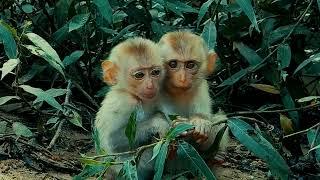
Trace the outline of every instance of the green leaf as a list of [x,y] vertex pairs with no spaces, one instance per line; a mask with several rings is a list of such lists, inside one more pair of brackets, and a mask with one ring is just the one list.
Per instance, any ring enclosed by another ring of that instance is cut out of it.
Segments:
[[5,121],[0,121],[0,134],[4,134],[6,132],[7,124],[9,124]]
[[[45,91],[46,94],[47,92],[50,96],[55,97],[56,97],[66,94],[67,90],[65,89],[60,89],[52,88],[50,89]],[[37,103],[43,101],[43,99],[40,99],[38,96],[36,100],[35,99],[33,103]]]
[[268,165],[273,175],[282,179],[288,179],[289,174],[290,170],[284,159],[281,156],[264,137],[248,124],[240,119],[233,118],[228,120],[228,125],[232,133],[241,143],[258,157],[264,160]]
[[25,13],[29,13],[28,14],[33,12],[34,6],[30,4],[25,4],[23,6],[22,4],[22,9]]
[[108,0],[93,0],[93,2],[97,7],[100,13],[105,20],[110,24],[112,24],[113,16],[112,11],[112,7],[110,5]]
[[252,65],[256,65],[259,64],[261,61],[262,63],[262,58],[252,49],[247,46],[241,42],[242,43],[234,43],[234,45],[239,51],[242,56],[245,57],[245,58],[252,67]]
[[116,44],[128,31],[129,33],[129,29],[130,30],[138,25],[138,23],[134,24],[131,24],[121,30],[117,36],[113,38],[112,44]]
[[33,54],[43,58],[54,68],[60,72],[63,76],[65,76],[63,71],[64,67],[64,66],[57,53],[50,45],[50,44],[41,37],[36,34],[32,33],[28,33],[26,34],[30,41],[32,41],[35,45],[36,47],[29,45],[24,46],[29,49]]
[[77,61],[84,53],[84,51],[80,51],[78,50],[76,51],[75,51],[68,56],[65,57],[63,61],[63,63],[65,67]]
[[193,8],[193,7],[186,4],[180,1],[176,0],[167,0],[167,6],[170,7],[170,11],[171,10],[173,6],[174,8],[174,9],[179,11],[181,12],[194,13],[198,13],[198,10]]
[[94,142],[94,145],[96,154],[105,154],[105,150],[101,147],[101,144],[98,131],[96,127],[93,128],[93,133],[92,138]]
[[201,35],[205,41],[208,46],[209,51],[210,50],[214,50],[214,48],[216,44],[217,31],[215,25],[215,24],[212,20],[208,21],[205,25],[205,26]]
[[169,142],[170,141],[165,141],[165,143],[163,143],[158,154],[156,158],[155,165],[155,174],[153,179],[155,180],[159,180],[163,179],[161,178],[163,173],[165,161],[167,157]]
[[306,60],[305,60],[298,66],[294,72],[294,74],[295,74],[311,62],[320,62],[320,53],[318,53],[312,56]]
[[311,151],[318,150],[320,149],[320,144],[312,148],[308,151],[310,154]]
[[104,33],[112,35],[118,34],[118,32],[112,29],[111,29],[104,27],[100,27],[100,28]]
[[220,129],[216,135],[215,139],[212,145],[204,152],[206,156],[210,156],[212,157],[217,154],[218,151],[220,146],[220,143],[226,130],[227,130],[227,126],[225,125],[224,127]]
[[90,15],[89,13],[85,14],[79,14],[74,16],[69,22],[69,29],[68,31],[70,32],[74,30],[76,30],[84,26],[88,20]]
[[163,141],[159,141],[156,145],[157,146],[154,146],[153,151],[153,155],[152,158],[147,162],[151,162],[159,153],[163,143],[165,143]]
[[18,79],[19,84],[23,84],[28,81],[30,80],[36,75],[42,72],[46,67],[47,66],[43,66],[36,63],[33,63],[31,67],[28,72]]
[[122,10],[118,11],[116,11],[113,15],[113,22],[114,24],[118,23],[123,22],[126,17],[128,17],[128,15]]
[[135,139],[136,133],[136,124],[137,112],[135,111],[133,111],[130,115],[127,126],[125,130],[125,133],[129,141],[130,146],[132,147]]
[[307,27],[301,26],[297,26],[296,28],[295,25],[285,25],[287,26],[282,26],[278,28],[271,32],[267,38],[268,45],[270,45],[279,40],[283,38],[289,34],[294,27],[295,27],[294,32],[293,30],[293,34],[306,34],[310,33],[310,31]]
[[251,68],[252,67],[247,67],[246,69],[242,69],[236,73],[234,74],[230,77],[223,81],[218,87],[220,87],[229,86],[234,84],[247,74]]
[[260,90],[266,92],[273,94],[280,94],[280,91],[275,87],[271,85],[263,84],[250,84],[250,86]]
[[33,135],[33,134],[28,127],[23,124],[19,122],[14,122],[12,126],[14,133],[18,136],[28,137],[32,137]]
[[85,129],[82,125],[82,118],[79,113],[75,112],[77,111],[72,111],[73,115],[73,117],[69,119],[70,122],[76,126],[83,128],[85,131]]
[[[315,100],[320,99],[320,96],[306,96],[308,97],[301,98],[297,100],[297,102],[302,103],[303,102],[307,102]],[[1,102],[0,104],[1,106]]]
[[60,117],[53,117],[49,119],[46,123],[46,125],[50,124],[54,124],[58,122],[59,118]]
[[204,3],[203,4],[200,9],[198,15],[197,24],[197,28],[198,28],[200,24],[203,17],[204,17],[208,10],[211,4],[214,0],[209,0]]
[[185,124],[181,123],[182,124],[178,124],[175,128],[170,130],[167,134],[166,137],[167,139],[171,140],[175,138],[180,134],[183,132],[184,132],[190,129],[194,128],[194,126],[189,124]]
[[1,80],[9,73],[19,64],[20,60],[18,59],[10,59],[4,63],[2,68],[1,69],[2,73],[1,76]]
[[[281,99],[285,108],[287,109],[291,109],[295,108],[295,103],[292,98],[289,92],[286,88],[283,88],[280,93]],[[288,112],[288,113],[294,124],[294,129],[298,128],[300,123],[299,122],[299,115],[297,111],[292,111]]]
[[72,5],[73,0],[58,0],[60,1],[56,2],[54,11],[55,19],[58,25],[58,27],[60,27],[64,25],[68,18],[69,10],[71,3]]
[[73,180],[79,180],[77,179],[81,180],[86,179],[93,176],[97,175],[104,171],[105,167],[106,169],[105,165],[85,165],[85,166],[82,171],[81,173],[74,177],[73,176]]
[[318,8],[319,12],[320,10],[320,0],[317,0]]
[[52,34],[52,36],[57,43],[61,43],[64,39],[65,40],[69,32],[68,33],[69,27],[69,22],[67,23],[62,27]]
[[17,46],[13,36],[9,29],[0,21],[0,43],[2,42],[4,46],[4,49],[6,54],[9,59],[16,59],[17,57]]
[[287,44],[284,44],[280,45],[280,46],[277,51],[277,60],[279,64],[280,62],[280,66],[282,70],[283,69],[287,67],[289,67],[291,59],[291,50],[289,45]]
[[135,161],[131,159],[132,160],[129,160],[125,161],[119,175],[121,176],[121,179],[130,180],[138,180],[137,169],[136,170],[136,165]]
[[252,8],[251,1],[249,0],[236,0],[237,3],[245,14],[246,14],[249,19],[254,26],[257,31],[260,32],[257,22],[253,7]]
[[[316,146],[319,146],[320,144],[320,136],[319,134],[316,138],[316,134],[317,134],[315,129],[312,129],[307,132],[307,137],[310,147],[311,145],[314,141],[314,145]],[[320,149],[318,148],[319,149],[315,149],[315,153],[317,162],[319,163],[320,161]]]
[[12,99],[20,99],[20,97],[16,96],[2,96],[4,97],[0,97],[0,106],[6,103]]
[[210,169],[206,164],[205,162],[195,149],[189,144],[183,141],[183,142],[178,141],[178,148],[177,153],[180,159],[185,159],[190,164],[187,166],[193,168],[188,170],[194,173],[196,171],[198,172],[205,177],[205,179],[215,180],[216,178],[212,173]]
[[60,110],[62,110],[62,106],[49,94],[45,92],[41,89],[40,88],[36,88],[26,85],[20,85],[19,87],[23,88],[24,90],[25,91],[32,94],[36,96],[41,100],[45,101],[52,106]]

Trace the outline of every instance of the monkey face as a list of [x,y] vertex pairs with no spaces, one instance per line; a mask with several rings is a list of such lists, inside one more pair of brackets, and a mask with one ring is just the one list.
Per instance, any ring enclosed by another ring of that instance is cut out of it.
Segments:
[[159,66],[153,66],[151,67],[145,67],[141,68],[141,67],[129,69],[129,85],[130,91],[134,93],[137,97],[143,101],[149,101],[155,99],[159,91],[159,87],[162,79],[162,68]]
[[181,89],[186,90],[192,88],[194,80],[195,79],[198,72],[200,66],[200,62],[193,60],[182,61],[175,59],[171,59],[166,63],[167,75],[167,80],[169,84],[170,82],[170,86]]

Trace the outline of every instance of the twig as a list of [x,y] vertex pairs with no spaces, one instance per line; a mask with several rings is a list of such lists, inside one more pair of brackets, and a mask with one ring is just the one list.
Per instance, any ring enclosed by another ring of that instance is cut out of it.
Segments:
[[92,97],[91,99],[91,96],[85,91],[83,89],[79,84],[73,81],[73,83],[77,89],[81,91],[84,95],[92,104],[98,108],[99,108],[99,106],[95,101]]
[[313,104],[297,108],[287,109],[279,110],[275,110],[259,111],[241,111],[227,114],[227,116],[243,115],[248,114],[253,114],[270,113],[279,113],[295,111],[310,109],[316,107],[320,106],[320,103],[315,103],[317,104]]
[[60,133],[62,129],[62,127],[66,120],[64,119],[62,120],[61,120],[57,129],[57,131],[56,131],[54,136],[49,144],[46,148],[47,149],[51,149],[55,143],[58,138]]
[[233,116],[235,117],[231,117],[234,118],[245,119],[250,121],[255,122],[261,125],[266,127],[267,126],[265,122],[260,121],[254,118],[241,116]]
[[312,129],[316,127],[320,126],[320,122],[311,127],[307,129],[293,133],[285,136],[282,138],[287,138],[293,136],[307,132]]
[[[54,136],[49,144],[46,149],[51,149],[55,143],[59,136],[62,129],[63,125],[64,124],[66,120],[64,119],[62,120],[61,120],[57,129]],[[65,100],[64,104],[69,104],[70,100],[69,101],[71,94],[71,87],[72,83],[71,80],[68,80],[67,90],[65,98]]]
[[12,135],[14,134],[3,137],[1,138],[6,138],[10,139],[14,141],[16,141],[23,144],[31,147],[37,150],[46,152],[47,153],[52,156],[54,155],[50,152],[50,151],[39,145],[35,145],[31,144],[24,140],[20,137],[21,138],[16,138],[16,135]]
[[130,151],[123,152],[110,154],[106,154],[94,156],[90,157],[90,159],[96,159],[104,157],[115,156],[119,156],[131,154],[138,154],[144,150],[151,147],[155,146],[158,142],[156,142],[154,143],[142,146],[134,150]]

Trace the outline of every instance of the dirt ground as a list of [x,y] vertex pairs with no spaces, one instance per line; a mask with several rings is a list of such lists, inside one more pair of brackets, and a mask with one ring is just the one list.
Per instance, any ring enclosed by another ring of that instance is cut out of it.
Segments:
[[[265,163],[255,157],[250,153],[241,145],[234,140],[232,140],[228,147],[226,156],[224,162],[217,165],[208,165],[214,168],[214,173],[219,180],[228,180],[235,179],[239,180],[262,179],[260,180],[267,179],[267,168]],[[64,180],[72,179],[75,174],[61,171],[56,168],[48,167],[50,168],[42,167],[41,171],[29,167],[25,160],[17,159],[4,159],[0,158],[0,180]],[[85,135],[78,132],[67,130],[59,137],[65,141],[59,141],[57,146],[54,149],[52,153],[61,159],[68,161],[76,161],[80,153],[92,152],[92,147],[89,135]]]

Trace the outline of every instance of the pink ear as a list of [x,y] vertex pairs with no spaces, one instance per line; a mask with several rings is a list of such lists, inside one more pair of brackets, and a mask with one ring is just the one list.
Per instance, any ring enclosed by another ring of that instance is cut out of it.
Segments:
[[218,59],[218,55],[216,53],[212,52],[211,51],[208,55],[207,60],[208,61],[207,64],[207,75],[209,75],[213,73],[216,67],[216,60]]
[[110,61],[106,60],[107,61],[103,61],[101,65],[103,70],[103,78],[104,82],[105,82],[109,85],[114,85],[118,82],[117,81],[116,77],[119,69],[117,65]]

